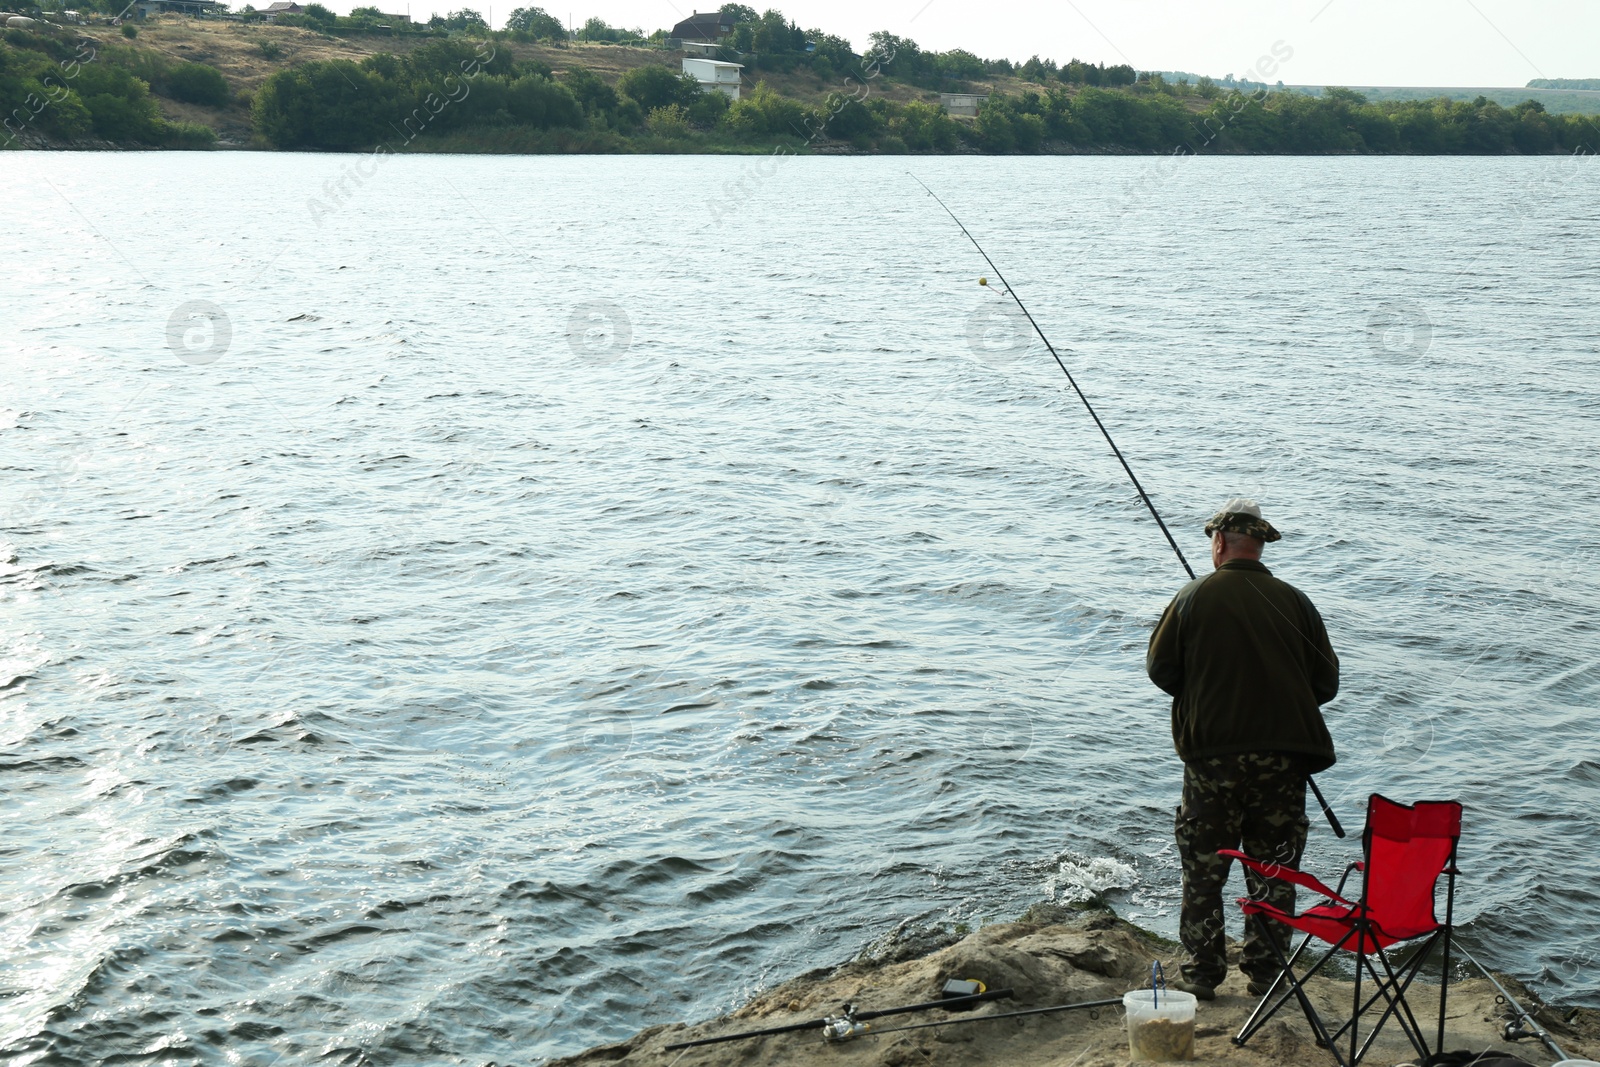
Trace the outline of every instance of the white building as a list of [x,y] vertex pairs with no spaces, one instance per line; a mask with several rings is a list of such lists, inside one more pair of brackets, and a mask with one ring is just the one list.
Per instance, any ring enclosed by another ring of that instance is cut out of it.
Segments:
[[976,117],[981,106],[988,99],[987,94],[970,94],[940,93],[940,102],[950,116],[957,117]]
[[726,62],[703,58],[693,58],[687,57],[682,60],[682,72],[696,79],[703,89],[720,91],[736,102],[740,97],[740,89],[742,64]]

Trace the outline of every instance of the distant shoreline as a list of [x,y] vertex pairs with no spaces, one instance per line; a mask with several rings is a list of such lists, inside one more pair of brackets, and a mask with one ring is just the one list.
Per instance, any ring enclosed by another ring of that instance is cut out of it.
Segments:
[[[834,39],[831,54],[741,55],[738,84],[709,88],[688,73],[695,55],[659,42],[611,45],[541,42],[523,34],[470,34],[423,28],[387,34],[165,15],[114,26],[9,28],[0,40],[0,63],[13,77],[0,88],[1,146],[14,150],[219,150],[455,154],[869,155],[1342,156],[1529,155],[1586,157],[1600,152],[1600,116],[1551,111],[1537,97],[1600,101],[1600,90],[1492,88],[1505,104],[1473,91],[1396,88],[1269,88],[1263,80],[1214,81],[1078,63],[985,61],[958,51],[935,57],[955,74],[932,74],[914,42],[875,34],[874,52],[856,57]],[[1292,59],[1293,49],[1278,41],[1267,78]]]

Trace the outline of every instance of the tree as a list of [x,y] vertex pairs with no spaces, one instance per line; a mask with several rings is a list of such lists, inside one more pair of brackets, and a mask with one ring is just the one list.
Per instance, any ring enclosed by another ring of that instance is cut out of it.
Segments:
[[319,3],[311,3],[304,6],[301,12],[302,16],[323,28],[331,27],[335,24],[337,16],[325,6]]
[[587,67],[574,67],[565,73],[564,84],[578,101],[584,113],[592,119],[599,117],[609,121],[616,113],[620,104],[616,90]]
[[[393,101],[387,100],[380,80],[347,60],[313,61],[272,74],[255,94],[252,109],[254,128],[278,148],[308,147],[338,149],[369,147],[377,143],[387,130],[386,121],[395,110]],[[95,68],[86,65],[85,72]]]
[[445,17],[442,24],[446,29],[459,31],[472,30],[478,30],[487,31],[489,28],[482,14],[472,9],[462,9],[450,12]]
[[903,38],[886,31],[877,31],[869,35],[871,46],[862,61],[869,64],[875,62],[884,73],[900,75],[915,75],[922,67],[922,54],[918,45],[908,38]]
[[812,29],[805,32],[806,41],[813,46],[813,57],[826,59],[835,69],[842,70],[850,65],[854,57],[850,42],[842,38],[825,33],[818,29]]
[[1097,86],[1105,83],[1105,70],[1102,64],[1089,64],[1073,57],[1058,73],[1059,79],[1069,84]]
[[591,17],[585,23],[579,34],[584,41],[602,41],[614,43],[635,36],[642,36],[642,34],[611,26],[599,17]]
[[730,25],[736,25],[740,23],[754,23],[759,21],[759,16],[753,8],[743,4],[735,3],[724,3],[718,12],[727,19]]
[[507,29],[525,32],[536,38],[543,39],[562,39],[566,37],[566,29],[562,22],[539,7],[524,7],[513,10],[507,20]]
[[1133,67],[1127,64],[1122,64],[1104,69],[1104,84],[1109,86],[1132,85],[1136,82],[1137,75]]
[[1020,67],[1020,73],[1023,78],[1030,81],[1041,83],[1056,73],[1057,67],[1054,60],[1042,60],[1036,53]]
[[1327,86],[1323,92],[1323,99],[1353,106],[1359,106],[1368,103],[1367,98],[1362,94],[1349,88],[1334,86]]
[[179,64],[168,73],[165,79],[166,94],[174,99],[190,103],[216,107],[226,106],[231,98],[231,92],[226,80],[220,70],[205,64],[191,62]]
[[769,54],[804,51],[804,35],[794,23],[790,22],[777,9],[768,9],[753,27],[752,48],[759,53]]
[[507,94],[506,111],[519,123],[545,129],[556,127],[580,127],[583,121],[583,113],[576,98],[568,88],[538,74],[528,74],[510,83]]
[[[942,77],[957,80],[965,80],[982,77],[985,72],[985,63],[973,53],[960,49],[954,49],[947,52],[933,54],[933,70]],[[909,148],[916,150],[918,146],[909,138],[904,138]]]
[[700,85],[693,77],[679,73],[661,65],[648,65],[628,70],[618,81],[616,90],[637,102],[646,113],[676,104],[688,108],[702,91]]

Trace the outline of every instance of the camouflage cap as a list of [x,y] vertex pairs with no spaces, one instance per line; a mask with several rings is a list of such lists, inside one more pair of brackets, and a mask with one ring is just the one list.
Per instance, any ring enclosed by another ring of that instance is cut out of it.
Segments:
[[1255,501],[1239,496],[1227,501],[1219,512],[1206,522],[1205,532],[1209,537],[1219,530],[1238,533],[1267,542],[1275,542],[1281,538],[1279,532],[1261,516],[1259,505]]

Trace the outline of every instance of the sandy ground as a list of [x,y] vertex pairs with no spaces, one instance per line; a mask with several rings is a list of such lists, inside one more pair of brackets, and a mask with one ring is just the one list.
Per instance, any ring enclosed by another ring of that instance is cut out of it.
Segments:
[[[1128,1030],[1120,1007],[886,1032],[900,1026],[1108,998],[1147,984],[1151,959],[1160,959],[1167,974],[1177,974],[1176,945],[1155,939],[1106,912],[1049,915],[1049,922],[987,926],[957,943],[917,959],[894,962],[857,962],[787,982],[726,1017],[690,1026],[678,1024],[648,1028],[628,1041],[553,1062],[549,1067],[594,1067],[612,1064],[658,1067],[729,1067],[746,1064],[851,1067],[960,1065],[964,1067],[1106,1067],[1130,1062]],[[1199,1003],[1195,1021],[1195,1062],[1243,1066],[1334,1063],[1330,1053],[1317,1047],[1305,1018],[1290,1005],[1242,1048],[1230,1040],[1256,1004],[1236,969],[1213,1001]],[[991,989],[1011,987],[1015,998],[990,1002],[960,1014],[937,1010],[874,1020],[872,1033],[845,1042],[825,1043],[818,1032],[806,1031],[667,1052],[663,1045],[833,1015],[845,1001],[865,1010],[931,1001],[949,978],[977,978]],[[1450,986],[1446,1025],[1446,1048],[1504,1049],[1534,1064],[1551,1064],[1555,1058],[1533,1040],[1511,1045],[1498,1038],[1504,1012],[1489,981],[1476,977]],[[1600,1013],[1586,1009],[1562,1012],[1541,1005],[1518,984],[1507,985],[1572,1058],[1600,1054]],[[1417,1054],[1391,1021],[1364,1062],[1376,1065],[1412,1063]],[[1333,1018],[1339,1003],[1349,1006],[1351,983],[1320,977],[1311,983],[1311,998]],[[1438,987],[1417,981],[1409,997],[1426,1034],[1437,1026]]]

